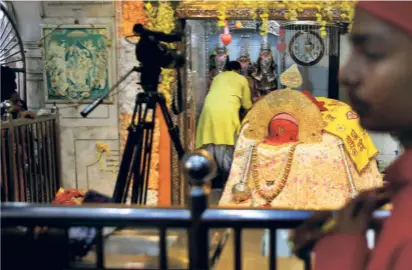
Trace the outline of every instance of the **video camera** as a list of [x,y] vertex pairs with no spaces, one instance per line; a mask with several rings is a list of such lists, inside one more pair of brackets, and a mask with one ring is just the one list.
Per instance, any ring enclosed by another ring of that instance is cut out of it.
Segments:
[[180,51],[168,48],[165,44],[159,43],[162,42],[169,43],[181,41],[183,36],[181,33],[166,34],[161,32],[153,31],[146,29],[140,24],[136,24],[133,28],[134,36],[140,36],[140,40],[136,45],[135,51],[136,59],[140,62],[141,66],[133,68],[113,85],[108,92],[95,100],[84,109],[81,113],[82,117],[87,117],[92,111],[108,97],[111,92],[115,89],[134,72],[140,72],[140,84],[145,92],[157,92],[159,80],[161,72],[161,68],[175,68],[177,72],[177,101],[173,98],[172,106],[173,111],[176,115],[183,111],[183,106],[182,82],[179,68],[183,67],[185,63],[185,57]]
[[168,48],[165,44],[159,43],[162,42],[169,43],[182,41],[182,33],[176,33],[166,34],[161,32],[153,31],[144,28],[142,24],[136,24],[133,28],[134,35],[141,37],[135,49],[136,58],[141,64],[140,70],[141,74],[141,84],[145,92],[146,91],[157,91],[157,86],[159,78],[161,72],[161,68],[175,68],[177,69],[183,67],[185,63],[184,55],[180,51]]

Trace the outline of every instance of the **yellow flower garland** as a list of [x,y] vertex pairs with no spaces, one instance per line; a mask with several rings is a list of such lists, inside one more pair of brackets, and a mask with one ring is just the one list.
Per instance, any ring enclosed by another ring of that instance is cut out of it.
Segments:
[[[166,33],[172,32],[175,28],[175,12],[170,2],[165,2],[161,1],[163,2],[158,2],[157,6],[152,5],[150,2],[145,5],[146,13],[149,20],[146,26],[151,30],[160,31]],[[176,75],[176,71],[169,69],[162,69],[162,81],[159,87],[159,92],[165,96],[166,102],[169,107],[171,106],[172,96],[172,83],[175,79]],[[175,48],[176,44],[172,43],[165,44],[170,48]]]
[[217,25],[220,27],[224,27],[226,23],[226,19],[227,7],[228,3],[225,1],[221,1],[217,4],[218,20]]
[[103,142],[99,141],[97,142],[96,143],[96,154],[95,152],[96,159],[95,161],[85,166],[88,167],[95,165],[93,164],[99,163],[99,167],[100,171],[105,171],[103,159],[102,158],[105,153],[108,155],[110,155],[109,145]]
[[[264,36],[268,33],[267,24],[269,17],[269,10],[275,8],[280,8],[285,10],[284,14],[285,20],[294,21],[298,20],[299,14],[304,12],[305,8],[311,7],[311,8],[315,7],[318,11],[316,15],[316,21],[320,23],[321,26],[320,31],[321,36],[324,37],[327,35],[326,26],[328,22],[332,22],[334,20],[333,15],[333,10],[338,8],[341,12],[340,19],[347,22],[351,22],[354,15],[354,8],[357,1],[348,0],[340,1],[297,1],[293,0],[277,1],[254,1],[242,0],[241,5],[251,9],[251,15],[255,21],[258,17],[262,22],[261,35]],[[224,1],[220,1],[216,6],[218,13],[218,25],[223,26],[225,21],[227,18],[227,9],[233,6],[238,6],[241,4]],[[260,15],[257,17],[256,11],[258,8]]]
[[260,1],[262,2],[260,6],[263,7],[259,16],[261,20],[262,24],[261,26],[260,33],[262,36],[266,36],[268,33],[269,9],[268,2],[266,1]]

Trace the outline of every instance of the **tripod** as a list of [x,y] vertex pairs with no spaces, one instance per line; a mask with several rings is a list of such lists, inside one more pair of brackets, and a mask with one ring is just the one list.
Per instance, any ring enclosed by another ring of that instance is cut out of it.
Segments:
[[[112,199],[117,203],[126,203],[128,192],[133,181],[131,203],[134,204],[145,204],[147,200],[147,194],[149,181],[153,139],[155,126],[156,108],[158,104],[167,125],[170,137],[180,160],[185,153],[179,137],[179,131],[178,126],[174,125],[163,95],[157,91],[157,80],[154,84],[141,84],[145,91],[137,94],[136,100],[131,122],[128,131],[128,135]],[[135,71],[141,71],[141,75],[145,74],[144,70],[138,69]]]
[[103,96],[97,99],[85,108],[81,113],[82,117],[87,117],[107,96],[134,72],[140,72],[141,76],[141,85],[144,91],[137,94],[136,100],[131,122],[127,132],[129,132],[124,151],[112,199],[116,203],[125,203],[127,199],[129,189],[133,178],[132,195],[131,202],[134,204],[145,204],[147,200],[147,194],[150,171],[153,138],[155,125],[156,109],[158,104],[167,125],[171,140],[177,152],[179,160],[184,156],[185,152],[179,137],[179,131],[178,127],[174,125],[166,104],[163,94],[157,92],[158,84],[161,68],[153,65],[144,65],[141,67],[134,67],[126,74]]
[[158,92],[158,85],[161,72],[161,68],[175,68],[178,75],[178,107],[173,107],[175,113],[181,112],[182,108],[181,80],[179,70],[185,64],[185,59],[181,51],[169,49],[163,42],[168,43],[182,41],[182,35],[178,33],[171,34],[167,34],[146,29],[140,24],[136,24],[133,28],[134,36],[140,36],[140,40],[135,48],[136,59],[142,64],[140,67],[134,67],[124,76],[105,94],[94,101],[81,112],[82,117],[87,117],[93,110],[107,98],[109,94],[113,89],[118,87],[132,72],[140,72],[141,85],[144,92],[137,95],[131,123],[128,129],[128,135],[112,200],[117,203],[125,203],[127,199],[129,189],[133,178],[132,195],[131,202],[135,204],[146,204],[151,161],[153,137],[157,105],[159,105],[169,131],[169,134],[177,152],[179,159],[183,157],[184,151],[181,143],[179,139],[179,132],[178,127],[174,125],[166,105],[164,96]]

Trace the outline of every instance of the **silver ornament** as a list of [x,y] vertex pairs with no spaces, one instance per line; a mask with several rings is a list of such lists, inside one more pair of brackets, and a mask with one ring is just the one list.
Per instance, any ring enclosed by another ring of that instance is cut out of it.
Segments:
[[236,183],[232,188],[232,200],[237,203],[240,203],[249,199],[251,195],[251,191],[247,184],[243,183]]

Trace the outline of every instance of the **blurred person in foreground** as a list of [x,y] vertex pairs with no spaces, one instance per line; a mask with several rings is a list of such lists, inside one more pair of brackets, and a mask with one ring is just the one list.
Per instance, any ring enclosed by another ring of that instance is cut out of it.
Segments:
[[[352,106],[359,113],[361,126],[372,131],[395,133],[405,150],[403,154],[386,170],[385,180],[389,184],[381,188],[364,192],[351,201],[337,213],[330,228],[325,228],[325,220],[331,220],[332,214],[328,212],[317,214],[294,232],[294,251],[299,257],[308,256],[308,252],[314,247],[315,261],[314,265],[316,270],[412,270],[412,264],[412,87],[412,2],[388,1],[379,1],[369,2],[363,1],[358,4],[351,34],[351,40],[353,47],[349,60],[340,75],[341,82],[348,90]],[[374,211],[389,202],[393,205],[391,216],[385,221],[374,250],[368,249],[365,235]]]
[[220,73],[213,79],[210,90],[206,97],[200,117],[198,122],[196,136],[196,148],[203,148],[213,155],[218,166],[218,177],[212,181],[212,188],[223,188],[228,177],[232,161],[236,137],[239,134],[241,126],[239,112],[241,108],[248,110],[252,107],[251,93],[247,79],[240,74],[241,68],[241,64],[236,61],[230,61],[226,67],[226,71]]

